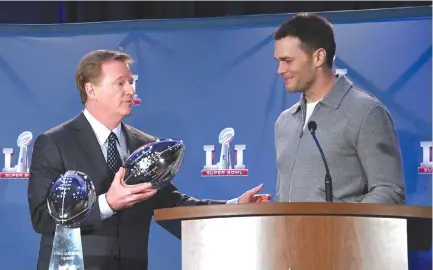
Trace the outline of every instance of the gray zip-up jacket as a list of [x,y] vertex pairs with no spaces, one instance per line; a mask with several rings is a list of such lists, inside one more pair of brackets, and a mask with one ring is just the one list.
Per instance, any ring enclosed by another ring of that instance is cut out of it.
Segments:
[[[333,202],[351,202],[401,204],[405,203],[405,186],[404,182],[401,155],[393,122],[386,108],[373,96],[359,89],[343,75],[339,75],[333,88],[316,106],[309,120],[317,122],[317,129],[315,133],[326,157],[333,182]],[[306,202],[310,201],[325,202],[325,167],[318,149],[308,128],[303,129],[306,109],[305,100],[302,96],[300,102],[281,113],[275,124],[275,143],[278,169],[277,190],[276,200],[280,202]]]

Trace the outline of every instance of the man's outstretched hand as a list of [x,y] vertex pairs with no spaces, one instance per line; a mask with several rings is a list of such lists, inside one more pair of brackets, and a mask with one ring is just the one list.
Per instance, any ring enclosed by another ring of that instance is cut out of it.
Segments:
[[260,185],[254,188],[247,191],[238,198],[238,202],[239,204],[252,203],[265,203],[270,201],[271,197],[271,195],[269,194],[256,194],[263,188],[263,184],[260,184]]

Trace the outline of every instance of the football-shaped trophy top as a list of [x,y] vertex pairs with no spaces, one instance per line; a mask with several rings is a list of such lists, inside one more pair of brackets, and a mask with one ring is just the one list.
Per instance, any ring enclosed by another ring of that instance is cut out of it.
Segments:
[[87,175],[81,172],[71,170],[66,172],[52,182],[48,192],[47,201],[48,212],[54,219],[57,224],[67,226],[65,227],[78,225],[86,219],[93,209],[96,198],[95,188]]
[[233,139],[235,134],[235,132],[233,128],[227,127],[229,128],[225,128],[220,132],[219,136],[219,140],[218,138],[220,144],[226,144],[230,143]]
[[153,189],[160,189],[172,180],[179,170],[183,160],[185,149],[185,145],[181,140],[169,139],[159,139],[156,141],[142,146],[133,152],[126,161],[123,166],[125,169],[124,182],[128,185],[133,185],[146,182],[151,183]]
[[28,146],[32,141],[33,137],[32,133],[30,131],[26,131],[22,133],[18,136],[17,142],[17,146],[21,148],[22,147]]

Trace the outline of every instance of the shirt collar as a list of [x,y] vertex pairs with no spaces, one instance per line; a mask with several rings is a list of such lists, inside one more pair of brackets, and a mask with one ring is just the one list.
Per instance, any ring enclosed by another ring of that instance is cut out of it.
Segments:
[[84,115],[90,124],[97,138],[98,142],[101,146],[106,142],[111,132],[115,133],[118,139],[120,139],[121,133],[121,123],[112,130],[110,130],[95,118],[90,113],[86,108],[83,112]]
[[[345,75],[339,74],[341,75],[336,75],[337,79],[334,84],[332,89],[320,102],[333,108],[338,109],[345,96],[352,86],[353,84]],[[299,102],[294,105],[290,110],[290,113],[293,114],[297,113],[301,108],[306,106],[306,101],[304,95],[302,94]]]

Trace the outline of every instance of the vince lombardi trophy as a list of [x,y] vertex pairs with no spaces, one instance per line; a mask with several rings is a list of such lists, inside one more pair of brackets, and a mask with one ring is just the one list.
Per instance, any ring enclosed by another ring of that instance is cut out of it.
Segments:
[[28,172],[28,146],[32,141],[33,137],[31,132],[27,131],[21,133],[18,138],[17,141],[17,145],[20,149],[19,153],[18,162],[16,166],[16,172]]
[[232,166],[230,154],[230,142],[233,140],[235,133],[233,128],[225,128],[220,132],[219,137],[219,142],[222,146],[221,147],[220,159],[218,163],[218,169],[232,169]]

